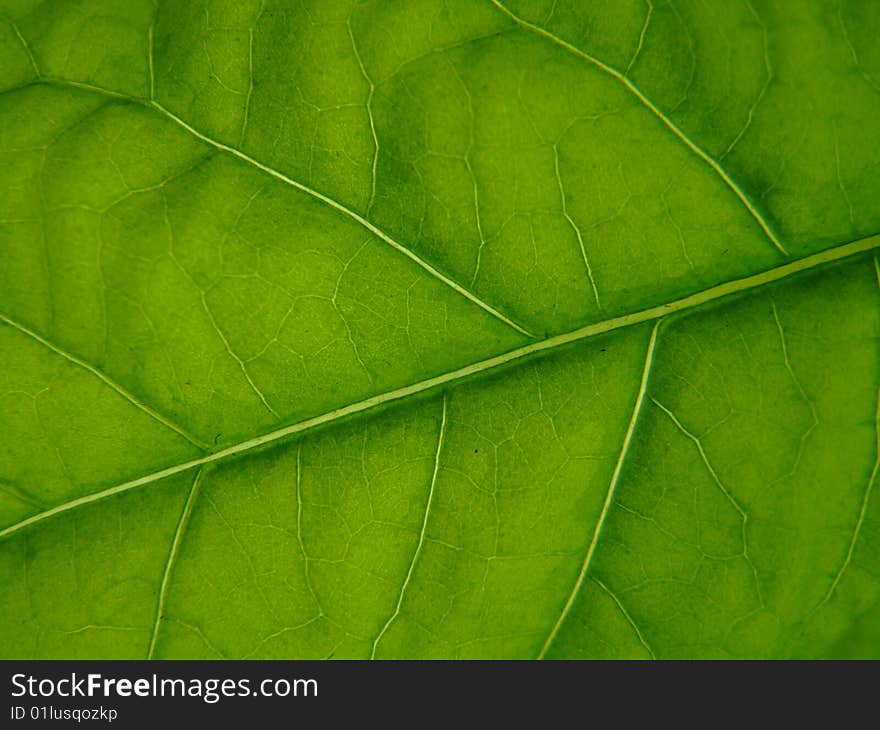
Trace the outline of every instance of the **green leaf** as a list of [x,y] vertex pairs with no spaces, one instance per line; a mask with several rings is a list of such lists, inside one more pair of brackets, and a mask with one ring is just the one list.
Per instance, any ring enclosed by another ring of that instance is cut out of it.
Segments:
[[0,657],[18,657],[687,657],[880,657],[880,502],[877,498],[880,386],[880,8],[872,2],[594,2],[547,0],[151,2],[0,0]]

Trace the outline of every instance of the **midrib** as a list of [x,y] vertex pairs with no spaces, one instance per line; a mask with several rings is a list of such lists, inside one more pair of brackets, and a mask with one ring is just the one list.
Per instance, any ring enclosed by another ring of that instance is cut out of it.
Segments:
[[707,303],[764,286],[801,272],[863,253],[880,246],[880,233],[844,244],[751,276],[726,282],[677,300],[581,327],[436,376],[353,403],[244,441],[203,457],[183,462],[87,496],[57,506],[27,518],[0,531],[1,540],[31,525],[72,509],[202,466],[232,458],[286,438],[391,403],[450,384],[456,383],[529,357],[616,330],[694,309]]

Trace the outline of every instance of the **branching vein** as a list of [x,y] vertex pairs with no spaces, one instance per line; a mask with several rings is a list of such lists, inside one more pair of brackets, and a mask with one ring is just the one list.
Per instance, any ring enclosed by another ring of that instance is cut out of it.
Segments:
[[597,578],[593,577],[592,579],[612,600],[630,625],[637,637],[640,643],[648,653],[651,658],[656,660],[656,656],[652,648],[648,643],[639,627],[616,594],[609,589],[604,583]]
[[554,624],[537,657],[543,660],[569,613],[588,573],[605,521],[610,510],[613,499],[640,414],[647,390],[655,349],[661,319],[654,326],[650,336],[638,392],[635,399],[631,416],[611,478],[603,506],[595,526],[593,534],[578,575],[559,616]]
[[317,200],[340,213],[364,228],[397,251],[408,258],[436,279],[492,316],[523,335],[535,339],[534,334],[423,259],[358,213],[336,200],[310,187],[259,161],[238,149],[203,134],[155,100],[131,96],[90,84],[43,76],[34,83],[74,88],[145,106],[158,112],[203,142],[221,151],[227,153]]
[[568,211],[566,197],[559,167],[559,155],[557,146],[553,145],[555,172],[560,195],[563,215],[576,235],[588,278],[597,305],[601,310],[601,305],[598,291],[580,227],[576,223]]
[[413,574],[425,541],[428,521],[433,501],[440,465],[440,461],[447,423],[447,398],[445,395],[442,400],[442,412],[441,423],[435,455],[434,464],[428,495],[422,523],[417,544],[395,606],[394,610],[385,623],[373,643],[370,658],[375,658],[378,646],[387,631],[399,615],[407,589]]
[[223,461],[268,445],[302,432],[324,425],[449,384],[460,382],[497,368],[579,341],[644,322],[657,320],[664,316],[688,311],[705,304],[781,280],[791,275],[880,247],[880,234],[820,252],[752,276],[724,283],[675,301],[581,327],[436,376],[353,403],[255,437],[199,458],[171,466],[99,492],[76,499],[31,516],[0,531],[1,540],[29,526],[64,512],[165,478],[206,464]]
[[683,143],[712,169],[734,193],[749,212],[772,244],[782,254],[788,257],[788,253],[761,213],[753,204],[745,193],[716,160],[700,147],[647,97],[624,73],[539,26],[532,23],[518,16],[497,0],[490,0],[497,8],[522,27],[558,45],[569,52],[587,61],[618,81]]
[[150,644],[148,648],[147,659],[154,659],[156,646],[160,628],[164,617],[166,598],[171,575],[195,502],[197,498],[203,472],[201,467],[195,475],[179,520],[165,566],[158,596],[156,613],[151,634]]
[[763,605],[757,569],[750,555],[748,547],[748,527],[749,517],[747,512],[722,481],[708,457],[700,438],[687,429],[670,409],[652,397],[653,404],[663,411],[681,433],[691,441],[695,446],[703,464],[715,485],[738,514],[741,530],[742,556],[749,565],[753,575],[756,591],[760,601]]
[[140,410],[164,426],[172,430],[198,448],[203,451],[209,450],[207,445],[181,427],[146,404],[130,392],[114,381],[108,376],[84,360],[66,351],[35,332],[5,315],[0,314],[0,321],[35,340],[56,354],[89,372]]

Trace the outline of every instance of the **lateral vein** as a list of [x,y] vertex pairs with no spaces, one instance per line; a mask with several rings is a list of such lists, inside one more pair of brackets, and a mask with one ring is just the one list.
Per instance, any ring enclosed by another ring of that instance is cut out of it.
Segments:
[[236,148],[209,137],[200,132],[156,101],[150,101],[146,105],[156,110],[200,140],[245,162],[286,184],[316,199],[352,220],[397,251],[411,260],[438,280],[488,313],[525,336],[535,338],[533,334],[423,259],[362,216],[334,199],[310,187],[259,161]]
[[441,423],[435,455],[434,464],[426,505],[417,545],[412,558],[398,597],[394,610],[385,623],[373,643],[370,658],[375,659],[378,646],[384,635],[400,614],[405,594],[422,551],[426,536],[428,520],[433,500],[440,464],[440,460],[447,424],[447,395],[442,398],[442,412]]
[[659,319],[667,315],[682,313],[705,304],[781,280],[795,274],[863,253],[880,247],[880,235],[874,235],[832,248],[751,276],[723,283],[680,299],[636,312],[587,325],[571,331],[529,344],[472,364],[338,408],[235,444],[216,452],[178,464],[52,508],[29,517],[0,531],[0,540],[28,526],[71,509],[201,466],[237,456],[289,437],[356,414],[480,374],[537,354],[630,326]]
[[21,333],[30,337],[51,351],[72,363],[86,370],[147,415],[184,438],[202,451],[208,451],[208,446],[178,425],[142,401],[88,362],[66,351],[27,327],[0,312],[0,321],[10,326]]
[[737,196],[772,244],[782,255],[790,256],[763,216],[753,204],[745,193],[716,160],[698,145],[645,95],[624,73],[539,26],[519,17],[498,0],[490,0],[496,7],[518,25],[546,39],[588,62],[618,81],[683,143],[718,175],[733,193]]
[[658,320],[653,327],[648,344],[640,383],[631,415],[600,514],[596,523],[592,537],[576,580],[558,617],[538,654],[537,659],[543,659],[547,653],[569,613],[588,573],[603,527],[613,501],[614,495],[641,411],[647,390],[655,349],[659,327],[662,320]]
[[23,47],[32,68],[36,76],[40,77],[40,70],[29,44],[24,37],[16,24],[9,21],[10,26]]
[[164,616],[165,606],[169,581],[182,541],[183,535],[187,527],[198,493],[204,469],[200,468],[194,478],[181,514],[178,523],[165,566],[158,596],[156,614],[151,634],[151,638],[148,650],[147,659],[153,659],[161,623]]
[[75,88],[140,105],[158,112],[204,143],[233,156],[284,183],[308,195],[340,213],[364,228],[401,254],[405,256],[446,286],[452,289],[489,314],[526,337],[536,339],[534,334],[423,259],[358,213],[325,194],[294,179],[234,147],[207,136],[176,115],[154,99],[128,95],[99,86],[50,76],[41,76],[36,80],[8,89],[4,93],[38,84]]

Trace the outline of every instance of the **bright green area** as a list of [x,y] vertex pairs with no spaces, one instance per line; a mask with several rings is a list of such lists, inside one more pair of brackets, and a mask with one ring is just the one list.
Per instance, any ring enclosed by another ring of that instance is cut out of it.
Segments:
[[[142,2],[0,0],[0,658],[19,657],[609,657],[880,657],[880,347],[880,141],[880,8],[872,2],[616,2],[451,0]],[[735,295],[629,316],[764,271]],[[797,274],[779,278],[780,267],[820,253]],[[566,345],[542,340],[586,327]]]

